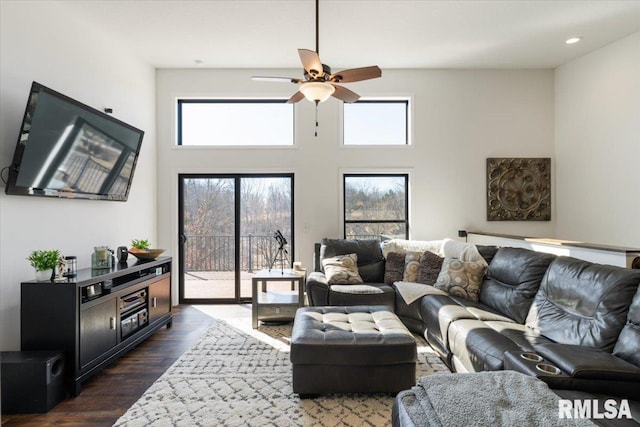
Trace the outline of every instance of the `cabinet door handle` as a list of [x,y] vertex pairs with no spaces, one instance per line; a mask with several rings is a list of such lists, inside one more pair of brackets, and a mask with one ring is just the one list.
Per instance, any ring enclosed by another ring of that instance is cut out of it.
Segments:
[[113,330],[115,329],[116,325],[116,319],[113,317],[111,317],[110,320],[110,329]]
[[155,308],[157,307],[157,297],[153,297],[152,302],[152,307]]

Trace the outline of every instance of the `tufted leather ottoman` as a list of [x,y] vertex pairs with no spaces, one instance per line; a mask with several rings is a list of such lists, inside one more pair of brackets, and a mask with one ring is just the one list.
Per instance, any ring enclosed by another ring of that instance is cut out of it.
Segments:
[[415,386],[417,349],[415,339],[394,313],[390,312],[387,306],[335,306],[323,307],[301,307],[296,313],[293,326],[290,357],[293,367],[293,391],[301,396],[324,393],[350,393],[397,392]]

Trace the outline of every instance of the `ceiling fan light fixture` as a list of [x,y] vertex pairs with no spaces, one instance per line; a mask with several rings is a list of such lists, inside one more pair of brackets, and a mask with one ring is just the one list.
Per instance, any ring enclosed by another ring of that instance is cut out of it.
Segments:
[[335,87],[331,84],[327,82],[306,82],[301,84],[300,91],[304,94],[305,98],[312,102],[322,102],[328,99],[335,91]]

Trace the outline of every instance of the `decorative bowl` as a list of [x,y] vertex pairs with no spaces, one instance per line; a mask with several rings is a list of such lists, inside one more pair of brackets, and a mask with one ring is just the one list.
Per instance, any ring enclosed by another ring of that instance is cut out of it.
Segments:
[[162,249],[143,249],[131,248],[127,251],[140,260],[154,260],[166,250]]

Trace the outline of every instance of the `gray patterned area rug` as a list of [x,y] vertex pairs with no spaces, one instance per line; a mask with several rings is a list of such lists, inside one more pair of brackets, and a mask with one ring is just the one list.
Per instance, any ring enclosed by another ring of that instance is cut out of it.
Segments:
[[[292,392],[292,370],[289,357],[291,325],[275,326],[261,326],[259,330],[238,327],[217,319],[196,345],[186,352],[167,370],[114,425],[119,426],[370,426],[390,426],[393,396],[389,394],[333,394],[302,400]],[[422,338],[416,337],[418,341],[417,376],[449,371]]]

